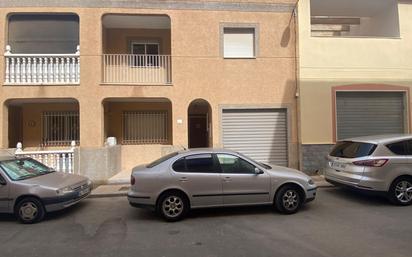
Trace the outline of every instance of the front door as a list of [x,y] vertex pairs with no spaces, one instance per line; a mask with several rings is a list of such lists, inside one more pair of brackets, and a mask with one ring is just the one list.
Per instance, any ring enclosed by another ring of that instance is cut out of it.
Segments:
[[202,148],[207,147],[209,146],[208,141],[207,117],[206,115],[195,115],[193,116],[189,116],[189,148]]
[[172,166],[174,172],[176,183],[181,188],[185,190],[189,195],[191,202],[191,207],[196,207],[219,206],[223,204],[221,174],[218,166],[212,154],[194,154],[177,160]]
[[0,212],[6,212],[8,211],[9,203],[9,186],[10,185],[6,184],[6,181],[0,172]]
[[255,204],[270,203],[270,176],[265,172],[262,174],[255,174],[255,166],[243,159],[237,156],[228,154],[217,154],[217,158],[220,164],[222,172],[223,200],[224,205],[232,205]]

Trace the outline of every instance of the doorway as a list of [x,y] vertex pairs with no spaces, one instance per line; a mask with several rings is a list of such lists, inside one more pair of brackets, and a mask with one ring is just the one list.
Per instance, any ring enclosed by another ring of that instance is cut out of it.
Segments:
[[192,101],[188,109],[188,144],[189,148],[198,148],[211,147],[211,141],[212,143],[211,136],[211,109],[210,104],[205,100],[201,99],[197,99]]

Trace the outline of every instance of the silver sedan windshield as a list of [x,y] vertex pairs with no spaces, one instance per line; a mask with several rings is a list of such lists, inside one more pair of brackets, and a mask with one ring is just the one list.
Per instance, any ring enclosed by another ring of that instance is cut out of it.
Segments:
[[1,167],[5,172],[10,179],[15,180],[21,180],[47,174],[54,171],[34,159],[26,158],[24,159],[18,159],[3,161],[0,164]]

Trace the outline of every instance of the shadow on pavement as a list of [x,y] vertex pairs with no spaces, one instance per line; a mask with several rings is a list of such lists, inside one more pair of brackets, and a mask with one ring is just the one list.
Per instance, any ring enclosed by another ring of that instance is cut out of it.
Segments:
[[82,201],[72,206],[65,209],[53,212],[47,213],[45,217],[44,221],[49,221],[61,219],[64,219],[76,214],[78,212],[79,212],[84,209],[87,208],[88,203],[84,201]]
[[[273,206],[267,205],[262,206],[252,206],[230,207],[222,207],[210,208],[194,209],[190,211],[185,219],[198,219],[220,217],[247,216],[260,215],[276,215],[287,216],[280,213],[275,210]],[[162,217],[161,217],[155,212],[151,210],[145,209],[139,209],[135,208],[137,209],[132,210],[132,219],[136,219],[148,221],[163,221]],[[303,212],[310,211],[311,207],[310,205],[316,203],[314,202],[302,206],[298,213]]]
[[132,208],[131,211],[132,211],[131,218],[134,219],[148,221],[163,221],[163,220],[156,212],[151,210],[145,209]]
[[12,214],[6,214],[2,213],[1,215],[0,213],[0,223],[5,222],[18,222],[14,215]]
[[237,216],[249,215],[270,214],[278,214],[273,208],[272,206],[243,206],[241,207],[227,207],[217,208],[197,209],[193,210],[189,213],[188,218],[202,218],[219,217],[228,216],[226,217]]
[[374,193],[358,190],[345,188],[333,187],[334,188],[330,188],[322,190],[322,194],[330,194],[335,197],[340,198],[343,200],[349,201],[364,205],[375,206],[391,206],[391,204],[383,194]]

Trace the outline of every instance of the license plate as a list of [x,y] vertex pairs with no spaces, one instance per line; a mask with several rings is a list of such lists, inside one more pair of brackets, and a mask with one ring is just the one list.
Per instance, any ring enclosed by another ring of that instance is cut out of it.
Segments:
[[83,196],[84,195],[89,193],[90,191],[89,187],[88,189],[87,187],[86,189],[79,191],[79,197]]
[[337,169],[341,169],[339,170],[344,169],[346,168],[346,164],[342,163],[334,162],[332,164],[332,168]]

